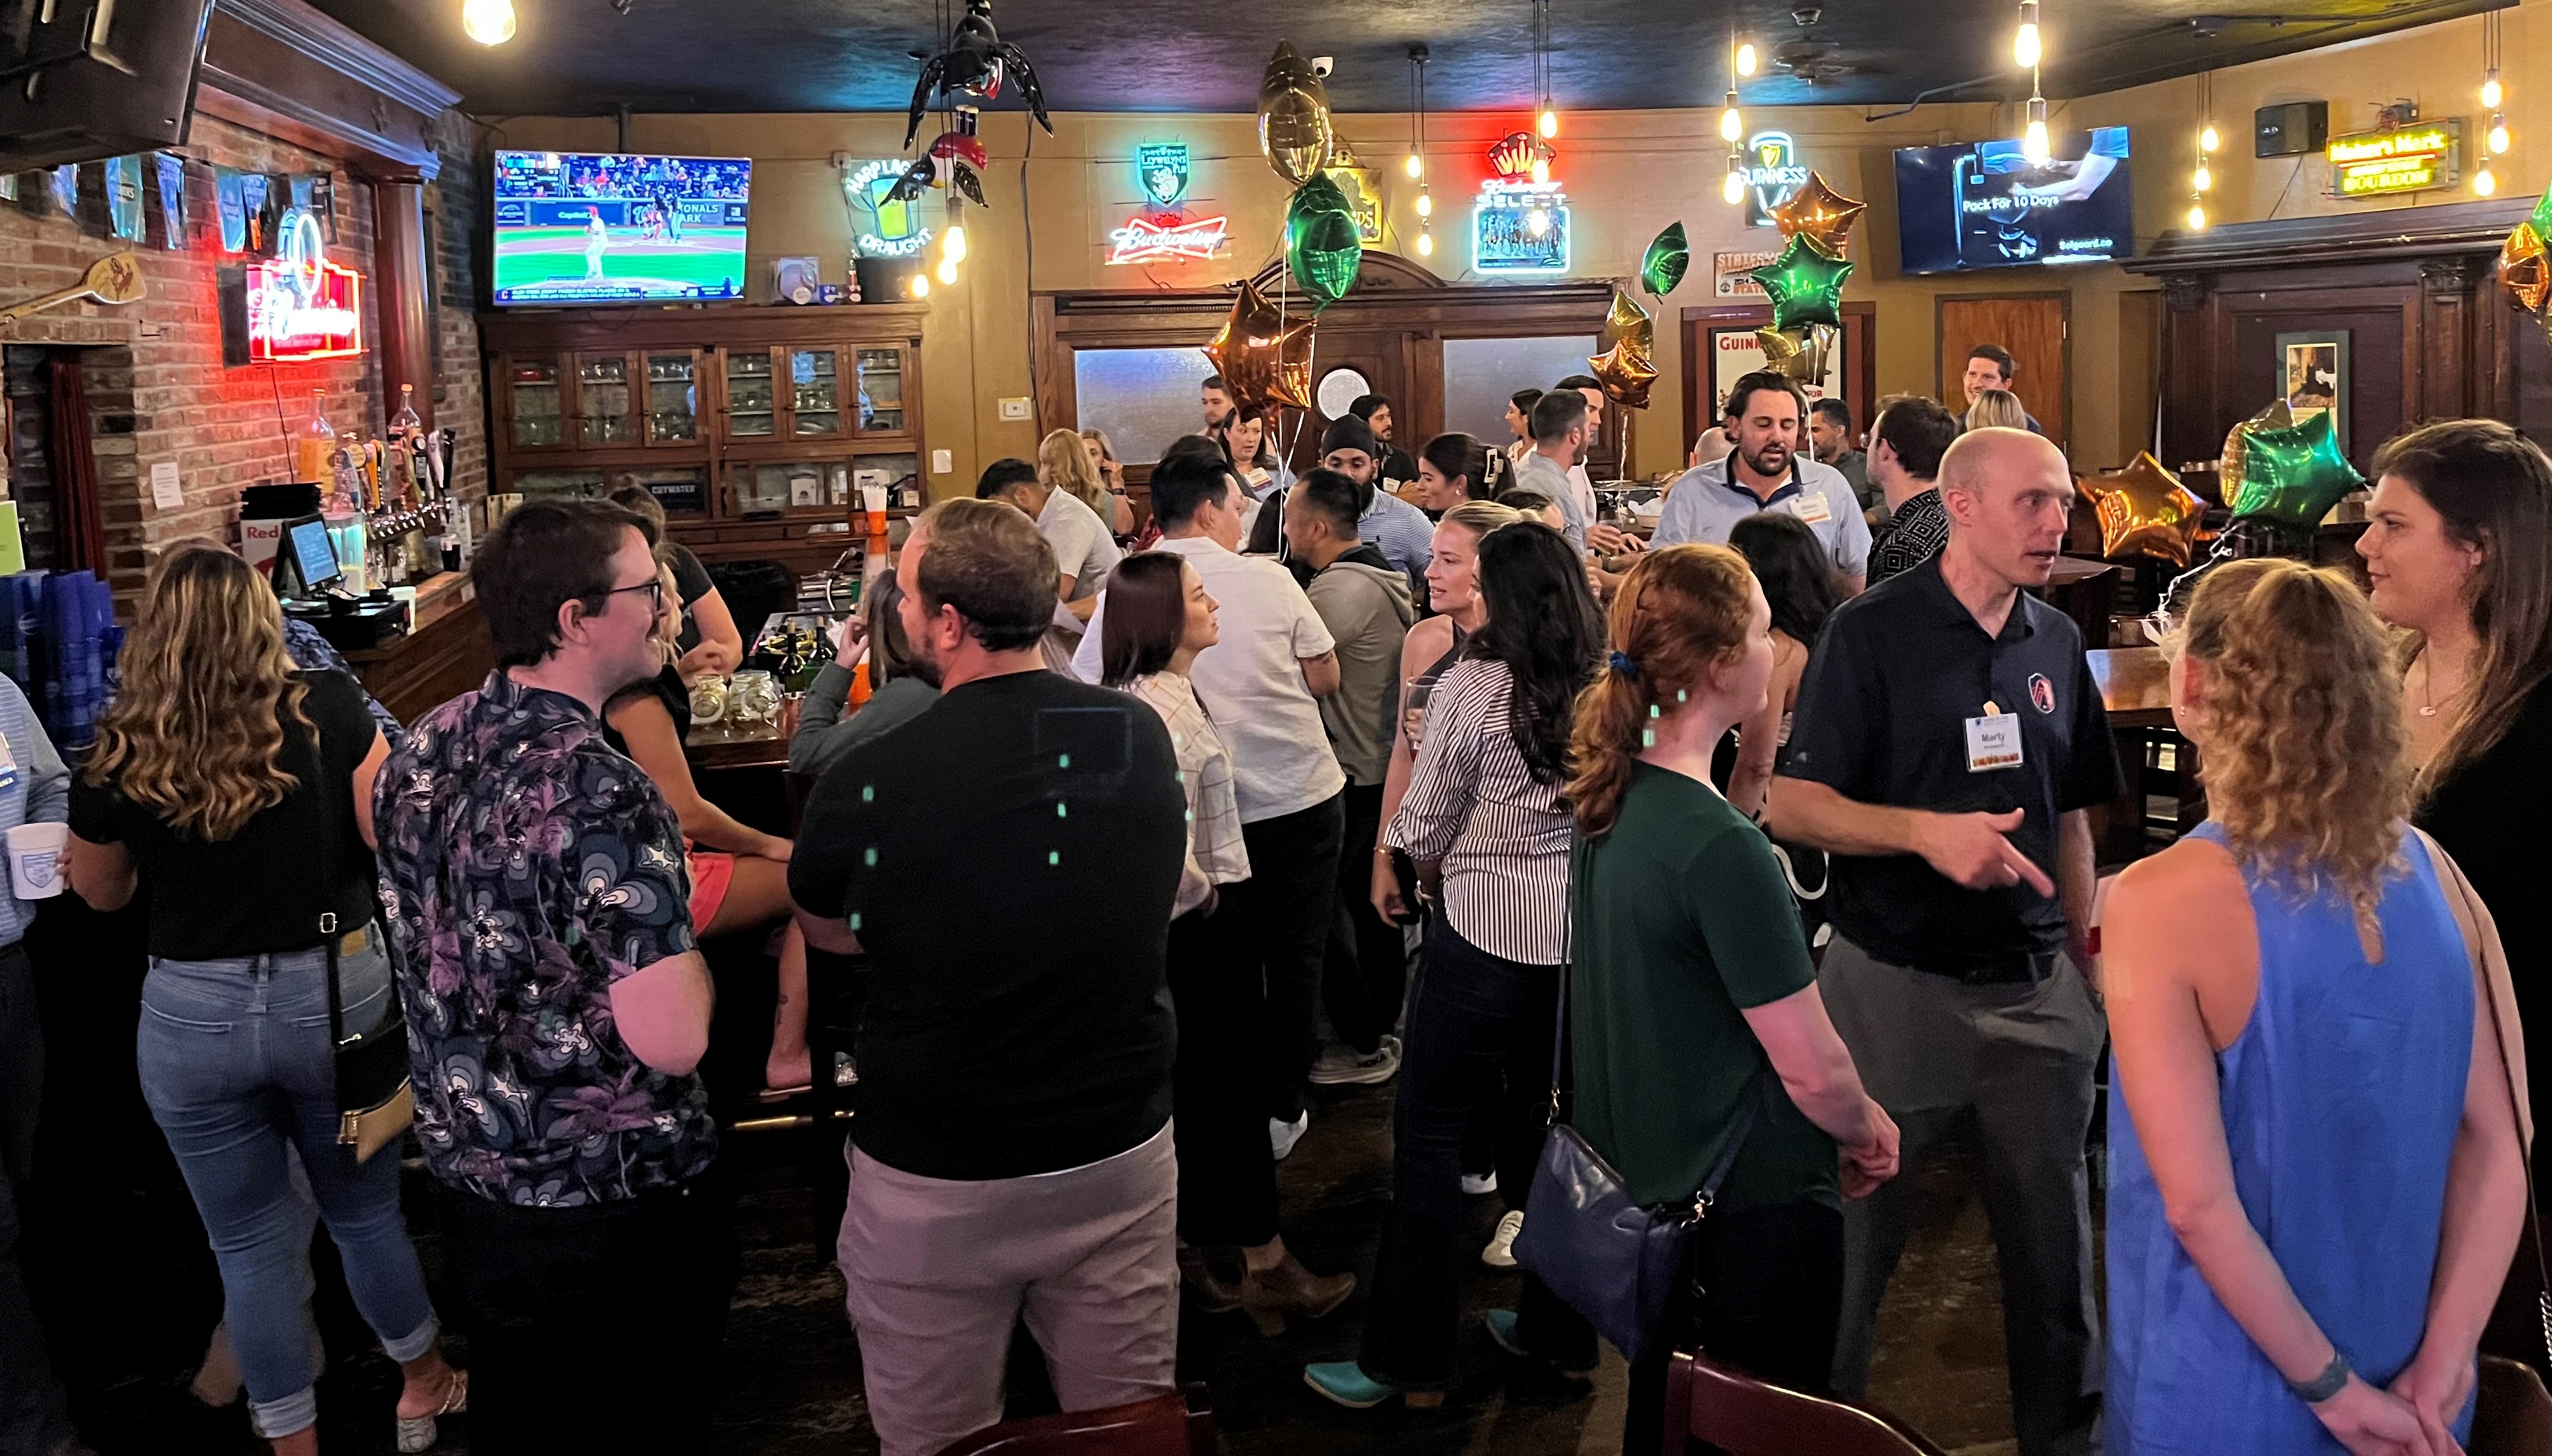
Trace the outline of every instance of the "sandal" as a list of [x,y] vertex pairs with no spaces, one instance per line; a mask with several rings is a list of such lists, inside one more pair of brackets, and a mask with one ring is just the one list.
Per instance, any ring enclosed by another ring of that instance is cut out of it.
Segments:
[[417,1417],[397,1416],[395,1422],[396,1450],[404,1456],[417,1456],[432,1449],[439,1440],[437,1420],[441,1416],[466,1413],[468,1408],[468,1371],[455,1368],[445,1390],[441,1404],[434,1411]]

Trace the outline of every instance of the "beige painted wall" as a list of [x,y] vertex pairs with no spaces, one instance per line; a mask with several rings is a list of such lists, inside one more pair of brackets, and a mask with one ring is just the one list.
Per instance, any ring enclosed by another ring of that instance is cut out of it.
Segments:
[[[966,210],[970,257],[958,287],[936,289],[923,358],[930,448],[952,452],[952,471],[931,481],[936,492],[964,489],[993,458],[1034,455],[1035,427],[999,419],[999,399],[1029,394],[1029,289],[1198,287],[1251,273],[1278,255],[1286,187],[1259,156],[1250,115],[1064,114],[1030,146],[1021,115],[986,117],[988,208]],[[1879,391],[1935,391],[1934,301],[1944,293],[2071,291],[2073,442],[2079,468],[2122,464],[2152,432],[2155,310],[2146,281],[2109,265],[1934,279],[1896,275],[1890,150],[2017,133],[2013,108],[1935,105],[1873,124],[1856,107],[1750,109],[1748,128],[1781,127],[1836,189],[1873,204],[1853,245],[1858,270],[1846,296],[1876,301]],[[1679,309],[1712,302],[1711,254],[1768,248],[1770,230],[1749,230],[1717,194],[1723,156],[1712,111],[1564,113],[1555,173],[1568,191],[1575,234],[1571,277],[1630,277],[1652,234],[1679,216],[1692,242],[1693,269],[1657,310],[1659,379],[1636,455],[1643,474],[1676,468],[1687,444],[1670,425],[1681,389]],[[2327,200],[2322,162],[2252,159],[2249,123],[2255,107],[2317,96],[2330,101],[2334,130],[2371,127],[2376,103],[2408,96],[2430,117],[2461,115],[2478,135],[2479,20],[2461,20],[2215,74],[2213,111],[2225,141],[2208,209],[2218,223],[2356,210],[2381,205]],[[633,149],[754,157],[753,284],[766,295],[773,257],[813,254],[837,277],[851,253],[851,224],[832,157],[887,157],[902,153],[902,116],[832,115],[643,115],[632,120]],[[2185,78],[2059,105],[2059,126],[2131,125],[2140,253],[2186,211],[2197,83]],[[1141,141],[1182,141],[1193,150],[1189,215],[1222,212],[1232,218],[1227,258],[1147,267],[1104,265],[1107,235],[1137,208],[1133,148]],[[2528,0],[2504,17],[2513,152],[2500,165],[2503,196],[2541,190],[2552,177],[2552,0]],[[1484,151],[1524,117],[1482,113],[1432,116],[1428,128],[1437,246],[1430,263],[1451,278],[1467,263],[1468,196],[1488,170]],[[1416,186],[1398,171],[1411,132],[1405,114],[1342,116],[1337,131],[1384,176],[1393,248],[1414,258]],[[615,137],[607,119],[510,118],[493,139],[498,146],[609,149]]]

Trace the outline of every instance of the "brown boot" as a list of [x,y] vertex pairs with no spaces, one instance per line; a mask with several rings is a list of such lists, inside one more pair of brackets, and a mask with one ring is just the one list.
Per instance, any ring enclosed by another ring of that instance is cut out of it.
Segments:
[[1315,1275],[1288,1252],[1280,1264],[1265,1270],[1248,1269],[1238,1291],[1239,1301],[1265,1336],[1283,1333],[1287,1314],[1317,1319],[1334,1311],[1354,1293],[1357,1281],[1352,1273],[1326,1276]]
[[1201,1312],[1209,1314],[1226,1313],[1241,1308],[1242,1297],[1238,1287],[1221,1278],[1205,1250],[1181,1242],[1177,1247],[1177,1261],[1183,1291]]

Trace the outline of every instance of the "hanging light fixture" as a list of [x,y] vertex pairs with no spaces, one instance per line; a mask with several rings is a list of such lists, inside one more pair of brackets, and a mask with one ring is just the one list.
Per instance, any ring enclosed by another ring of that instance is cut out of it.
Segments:
[[2201,202],[2193,197],[2184,220],[2188,229],[2192,231],[2203,230],[2206,225],[2207,219]]
[[2501,80],[2501,14],[2493,11],[2482,17],[2485,78],[2479,92],[2482,105],[2491,112],[2483,142],[2483,154],[2471,183],[2476,194],[2485,198],[2494,195],[2499,184],[2491,160],[2509,152],[2512,140],[2503,115],[2505,89]]
[[2023,143],[2023,155],[2032,165],[2044,165],[2052,158],[2052,148],[2047,122],[2047,106],[2042,93],[2040,66],[2043,51],[2039,26],[2040,0],[2019,0],[2019,24],[2014,41],[2014,56],[2016,63],[2030,71],[2031,85]]
[[1728,165],[1722,188],[1723,200],[1733,206],[1744,202],[1748,182],[1745,156],[1742,152],[1732,151],[1728,158]]
[[925,298],[930,290],[930,281],[926,272],[916,270],[911,276],[908,286],[908,294],[915,299]]
[[2053,157],[2046,100],[2035,92],[2029,100],[2027,112],[2028,119],[2023,140],[2023,154],[2032,164],[2043,165]]
[[462,25],[469,38],[483,46],[495,46],[510,40],[517,32],[517,19],[511,0],[465,0],[462,9]]
[[2211,117],[2211,73],[2201,73],[2198,78],[2197,114],[2201,119],[2201,127],[2197,139],[2197,155],[2192,179],[2193,188],[2199,194],[2211,189],[2211,156],[2219,139],[2215,128],[2207,118]]
[[1528,213],[1528,230],[1533,237],[1539,238],[1546,235],[1550,227],[1550,218],[1546,208],[1537,205]]
[[1719,132],[1723,139],[1733,144],[1739,141],[1743,134],[1743,121],[1739,106],[1737,91],[1733,88],[1727,92],[1723,111],[1719,121]]
[[2035,69],[2039,66],[2042,54],[2042,40],[2039,25],[2039,0],[2021,0],[2019,7],[2019,24],[2014,36],[2013,52],[2015,64],[2023,68]]
[[1742,77],[1754,75],[1758,65],[1758,58],[1756,49],[1753,43],[1742,43],[1737,50],[1737,74]]
[[1535,78],[1540,101],[1537,128],[1540,136],[1546,140],[1556,137],[1558,129],[1558,117],[1551,97],[1549,24],[1549,0],[1536,0]]
[[1412,45],[1408,52],[1411,71],[1412,115],[1412,143],[1406,165],[1407,174],[1420,182],[1415,208],[1421,226],[1415,249],[1422,258],[1432,256],[1435,247],[1432,236],[1433,206],[1430,183],[1425,179],[1423,158],[1426,143],[1426,67],[1430,52],[1425,44]]

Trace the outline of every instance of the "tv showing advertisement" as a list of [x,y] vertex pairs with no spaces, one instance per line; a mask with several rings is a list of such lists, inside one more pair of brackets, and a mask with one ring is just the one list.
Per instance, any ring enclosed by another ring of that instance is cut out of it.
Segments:
[[2030,162],[2018,139],[1896,151],[1894,156],[1902,270],[1911,275],[2029,265],[2092,262],[2132,257],[2133,246],[2128,128],[2118,126],[2051,137],[2051,158],[2043,164]]
[[501,151],[495,153],[492,300],[497,306],[692,302],[743,299],[751,163],[748,159],[541,152]]

